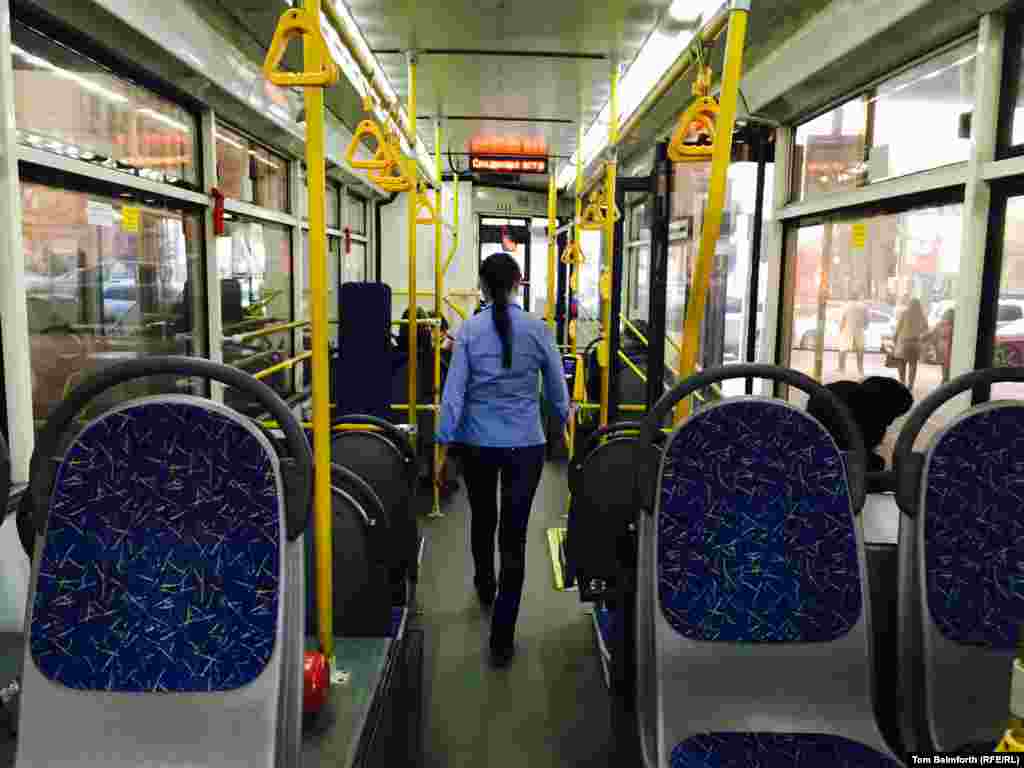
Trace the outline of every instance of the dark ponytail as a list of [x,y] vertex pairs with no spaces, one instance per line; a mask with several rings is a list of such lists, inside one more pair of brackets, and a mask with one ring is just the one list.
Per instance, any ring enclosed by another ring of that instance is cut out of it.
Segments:
[[480,276],[485,288],[492,302],[492,310],[495,328],[501,340],[503,368],[510,368],[512,360],[512,349],[511,326],[508,308],[508,298],[512,289],[521,279],[522,275],[518,264],[511,255],[502,252],[490,255],[481,265]]

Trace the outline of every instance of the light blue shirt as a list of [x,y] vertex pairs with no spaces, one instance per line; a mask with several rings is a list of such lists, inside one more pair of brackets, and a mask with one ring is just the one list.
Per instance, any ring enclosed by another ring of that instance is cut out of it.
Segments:
[[551,330],[543,321],[524,312],[517,304],[508,306],[512,347],[512,365],[503,369],[501,340],[494,325],[493,308],[489,307],[464,322],[457,333],[444,391],[439,425],[435,438],[440,444],[459,443],[481,447],[515,448],[542,445],[547,442],[541,425],[538,376],[543,375],[545,397],[564,424],[568,420],[569,398],[561,361]]

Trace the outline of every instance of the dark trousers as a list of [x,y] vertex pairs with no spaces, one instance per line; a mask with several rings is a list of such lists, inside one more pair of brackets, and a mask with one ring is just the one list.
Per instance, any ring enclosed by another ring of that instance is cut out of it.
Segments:
[[[487,448],[467,447],[463,455],[464,474],[472,513],[471,534],[476,586],[483,591],[497,590],[492,619],[491,640],[492,647],[507,647],[513,643],[525,576],[527,529],[532,504],[542,473],[545,457],[545,445],[520,448]],[[496,529],[500,553],[500,578],[496,581],[494,573]],[[501,489],[500,529],[498,525],[498,486],[499,476]]]

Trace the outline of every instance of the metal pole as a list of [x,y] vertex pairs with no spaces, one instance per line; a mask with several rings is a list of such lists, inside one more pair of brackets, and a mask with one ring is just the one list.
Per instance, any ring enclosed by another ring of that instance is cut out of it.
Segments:
[[[314,86],[304,88],[307,123],[307,163],[310,263],[310,315],[311,319],[313,451],[316,465],[314,475],[315,483],[314,506],[316,539],[317,589],[321,597],[318,601],[318,625],[320,644],[324,654],[333,663],[333,581],[332,510],[330,480],[330,412],[328,336],[326,241],[325,199],[326,189],[324,88]],[[323,51],[319,46],[306,43],[303,47],[305,70],[316,72],[324,68]],[[313,19],[320,19],[321,0],[305,0],[304,8]]]
[[[620,369],[617,361],[625,357],[621,349],[622,290],[624,266],[624,230],[625,218],[614,225],[615,234],[611,257],[611,281],[609,343],[609,399],[608,408],[609,420],[613,422],[618,418]],[[625,211],[625,192],[620,187],[616,195],[616,203],[622,211]],[[626,357],[624,362],[637,373],[636,366]],[[641,373],[641,377],[646,383],[646,379]]]
[[[441,125],[439,117],[435,122],[435,169],[438,182],[435,192],[435,315],[439,324],[433,327],[434,347],[434,385],[433,389],[434,421],[434,432],[439,428],[440,418],[441,379],[441,357],[442,333],[440,321],[443,315],[443,291],[444,269],[443,255],[442,202],[441,145]],[[431,517],[440,517],[440,490],[436,482],[432,484],[433,490],[433,508]],[[435,441],[433,445],[435,471],[441,462],[441,446]]]
[[548,263],[546,320],[554,333],[555,328],[556,310],[555,312],[556,292],[557,246],[556,238],[557,222],[557,190],[555,173],[553,167],[549,177],[548,204]]
[[417,164],[415,156],[416,116],[417,59],[414,52],[409,52],[407,56],[408,68],[408,108],[413,146],[413,156],[407,159],[406,172],[413,183],[408,193],[407,209],[408,221],[408,284],[409,298],[408,311],[410,320],[408,339],[408,423],[412,426],[417,425],[417,400],[418,338],[417,315],[417,244],[418,178]]
[[[757,312],[759,300],[760,264],[762,241],[768,147],[767,134],[759,129],[758,134],[756,154],[757,167],[756,192],[752,238],[750,278],[748,285],[748,293],[750,300],[748,311],[745,362],[755,362],[757,358],[756,342],[757,330]],[[754,394],[754,379],[746,379],[746,395]]]
[[[711,273],[715,258],[715,248],[721,232],[722,213],[725,202],[728,168],[730,161],[737,108],[738,92],[749,11],[749,0],[732,0],[730,12],[720,99],[720,111],[716,128],[717,137],[714,144],[708,200],[692,291],[687,309],[680,374],[684,378],[693,374],[696,366],[700,336]],[[677,422],[686,417],[690,408],[688,399],[680,403],[676,411]]]
[[[582,158],[583,140],[582,119],[577,126],[577,138],[576,161],[577,159],[574,241],[581,246],[582,193],[583,181],[583,162]],[[579,284],[579,265],[574,263],[569,265],[569,288],[570,304],[576,303]],[[578,353],[577,338],[578,322],[578,316],[570,321],[569,341],[571,354],[575,357]],[[576,418],[572,418],[569,425],[569,460],[575,457]],[[584,372],[586,369],[586,361],[584,361]]]
[[[611,78],[611,89],[609,135],[609,145],[612,155],[606,165],[605,193],[608,204],[605,223],[604,262],[609,273],[602,275],[601,283],[605,286],[610,287],[612,275],[616,225],[614,216],[616,199],[617,159],[614,149],[618,141],[618,81],[619,77],[617,63],[613,63]],[[612,331],[611,302],[612,296],[602,297],[602,333],[605,349],[604,360],[606,364],[601,369],[601,397],[600,426],[605,427],[609,422],[609,408],[611,377],[611,372],[614,361],[610,345]]]
[[671,183],[672,165],[668,159],[666,142],[660,142],[655,149],[655,158],[651,179],[651,229],[649,319],[651,328],[648,362],[647,405],[651,410],[664,393],[665,363],[665,344],[667,317],[667,282],[669,239],[669,228],[671,213]]

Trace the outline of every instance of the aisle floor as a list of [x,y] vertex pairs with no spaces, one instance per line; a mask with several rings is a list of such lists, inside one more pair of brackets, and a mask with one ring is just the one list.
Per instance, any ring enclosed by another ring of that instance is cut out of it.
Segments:
[[425,521],[427,543],[419,590],[420,623],[425,632],[423,768],[549,768],[575,766],[628,768],[639,764],[632,717],[616,712],[603,680],[590,614],[575,592],[556,592],[547,544],[546,529],[564,524],[566,482],[564,465],[547,464],[531,516],[528,538],[526,587],[517,632],[518,654],[508,669],[494,670],[487,665],[488,618],[476,600],[469,547],[469,508],[463,488],[445,507],[446,518]]

